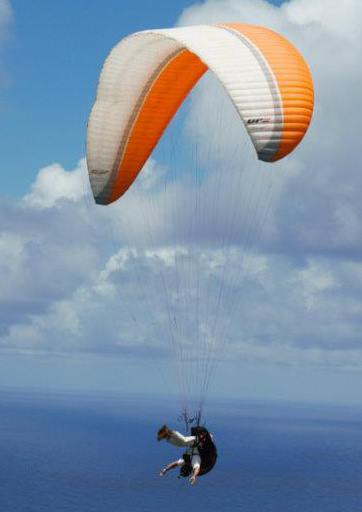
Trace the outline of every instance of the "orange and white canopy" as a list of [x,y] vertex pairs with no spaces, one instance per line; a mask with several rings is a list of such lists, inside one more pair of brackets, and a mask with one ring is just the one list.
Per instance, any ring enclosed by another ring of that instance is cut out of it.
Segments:
[[303,58],[291,43],[278,34],[264,27],[242,24],[231,23],[214,26],[207,25],[144,31],[133,34],[120,41],[107,57],[100,78],[96,100],[89,118],[87,138],[87,161],[91,185],[96,202],[100,204],[108,204],[119,198],[133,182],[145,163],[171,119],[189,92],[202,75],[210,68],[222,84],[239,114],[255,147],[259,159],[268,162],[274,162],[289,154],[303,138],[311,119],[313,108],[313,84],[309,70]]

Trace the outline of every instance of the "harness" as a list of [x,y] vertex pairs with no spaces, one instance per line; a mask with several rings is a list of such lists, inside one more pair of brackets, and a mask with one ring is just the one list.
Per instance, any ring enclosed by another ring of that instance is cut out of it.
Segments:
[[[196,436],[196,440],[193,446],[192,445],[191,453],[185,452],[182,457],[186,463],[181,467],[180,472],[180,477],[187,477],[191,475],[193,469],[192,466],[192,459],[195,453],[196,448],[200,456],[201,462],[199,476],[207,474],[213,468],[216,463],[217,457],[217,450],[215,445],[211,439],[211,437],[209,433],[205,427],[191,427],[191,434]],[[198,437],[201,432],[205,433],[207,436],[207,443],[200,443]]]

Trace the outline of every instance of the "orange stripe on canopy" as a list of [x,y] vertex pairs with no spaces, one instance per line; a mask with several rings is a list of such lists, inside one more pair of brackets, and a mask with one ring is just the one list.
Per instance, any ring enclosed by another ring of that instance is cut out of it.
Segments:
[[181,50],[177,55],[170,59],[149,88],[131,129],[126,146],[119,165],[118,171],[109,202],[115,201],[119,197],[130,187],[162,135],[168,124],[189,92],[200,78],[207,70],[206,65],[194,54],[187,50]]
[[272,159],[274,161],[281,159],[289,153],[299,144],[308,128],[312,116],[314,99],[312,78],[308,66],[301,55],[292,44],[283,37],[271,30],[263,27],[236,23],[227,23],[220,26],[230,28],[248,38],[261,53],[269,65],[278,85],[283,108],[283,118],[284,122],[279,149]]

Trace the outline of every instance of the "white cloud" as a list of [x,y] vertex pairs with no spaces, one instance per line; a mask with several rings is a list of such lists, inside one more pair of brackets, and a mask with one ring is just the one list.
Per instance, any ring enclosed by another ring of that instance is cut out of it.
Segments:
[[205,2],[192,5],[184,10],[178,21],[178,25],[190,25],[210,23],[214,24],[225,22],[238,22],[256,24],[271,26],[280,21],[280,9],[265,0],[210,0]]
[[24,263],[25,257],[25,249],[24,251],[25,240],[20,237],[19,235],[11,233],[2,233],[0,236],[0,251],[1,273],[4,275],[9,275],[9,273],[13,274],[17,272],[20,266]]
[[361,26],[362,7],[361,3],[355,0],[347,0],[342,3],[338,2],[334,3],[332,9],[330,0],[294,0],[285,4],[282,8],[288,18],[291,22],[301,26],[317,25],[323,31],[357,43],[360,36]]
[[85,159],[81,159],[75,170],[69,171],[65,171],[60,164],[53,164],[43,168],[39,171],[35,181],[31,187],[30,193],[25,196],[23,200],[26,205],[36,208],[43,209],[52,208],[59,200],[67,200],[75,202],[79,201],[86,193],[85,187],[89,187],[85,181],[86,167]]
[[189,251],[184,247],[180,247],[162,248],[157,249],[152,249],[154,250],[149,249],[145,251],[145,256],[153,260],[159,260],[167,267],[175,267],[177,258],[189,257]]
[[297,272],[295,278],[295,283],[304,298],[307,309],[309,310],[315,306],[318,299],[320,300],[324,300],[324,296],[320,297],[323,292],[337,287],[338,286],[334,278],[326,268],[325,261],[323,265],[314,261],[309,263],[308,267]]
[[166,167],[159,165],[152,157],[147,160],[139,176],[137,181],[140,188],[148,191],[158,185],[162,179],[167,171]]

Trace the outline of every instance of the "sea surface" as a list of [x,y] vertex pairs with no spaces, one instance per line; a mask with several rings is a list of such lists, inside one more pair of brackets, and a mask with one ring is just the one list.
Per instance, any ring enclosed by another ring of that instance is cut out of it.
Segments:
[[176,447],[155,441],[155,431],[163,423],[182,429],[175,416],[177,409],[173,401],[160,397],[125,396],[90,394],[28,392],[3,390],[0,394],[0,512],[119,512],[128,511],[151,512],[207,511],[284,512],[356,512],[362,511],[362,409],[350,407],[277,403],[223,402],[209,404],[207,425],[214,433],[219,451],[219,460],[213,472],[201,478],[195,488],[171,473],[162,479],[157,472],[167,462],[178,458],[181,452]]

